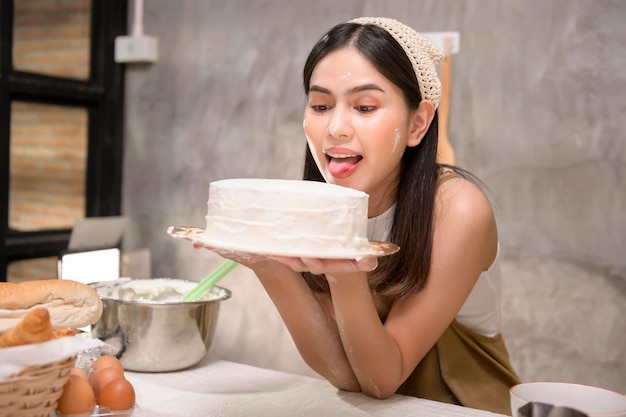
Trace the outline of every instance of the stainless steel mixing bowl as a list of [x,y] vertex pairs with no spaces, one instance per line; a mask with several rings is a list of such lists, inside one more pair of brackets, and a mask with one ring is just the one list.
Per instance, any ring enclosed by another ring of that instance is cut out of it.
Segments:
[[[100,339],[112,346],[116,355],[126,370],[145,372],[164,372],[184,369],[194,365],[204,358],[212,342],[217,323],[220,303],[231,297],[231,292],[226,288],[215,286],[210,291],[210,299],[193,302],[171,301],[129,301],[102,295],[104,287],[108,291],[112,286],[124,284],[128,279],[123,279],[89,284],[97,290],[103,303],[103,315],[92,327],[92,336]],[[197,282],[179,280],[171,280],[193,287]],[[148,284],[157,283],[157,279],[147,279]]]

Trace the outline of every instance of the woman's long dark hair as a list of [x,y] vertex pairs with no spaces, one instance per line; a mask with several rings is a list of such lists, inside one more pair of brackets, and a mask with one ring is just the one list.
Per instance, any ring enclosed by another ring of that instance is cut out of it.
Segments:
[[[438,134],[438,117],[437,113],[419,146],[407,147],[402,157],[400,175],[397,190],[391,190],[396,196],[397,201],[389,240],[401,247],[397,254],[379,259],[379,266],[370,276],[370,286],[377,294],[393,297],[403,297],[419,291],[425,284],[429,271],[433,238],[434,198],[437,185],[439,167],[436,162]],[[403,49],[387,31],[375,25],[363,25],[352,23],[343,23],[334,27],[318,41],[309,55],[303,70],[303,81],[305,93],[309,93],[311,74],[320,60],[333,51],[349,46],[354,47],[377,68],[379,72],[402,90],[409,111],[416,109],[422,99],[414,70]],[[324,180],[307,146],[303,178],[307,180]],[[311,288],[316,291],[329,291],[326,278],[305,272],[304,277]]]

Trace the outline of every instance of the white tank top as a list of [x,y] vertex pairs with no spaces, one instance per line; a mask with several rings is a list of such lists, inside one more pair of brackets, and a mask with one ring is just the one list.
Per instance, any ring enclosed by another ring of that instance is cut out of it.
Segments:
[[[472,330],[480,334],[491,337],[500,333],[501,329],[500,301],[501,295],[501,275],[499,261],[499,243],[498,246],[498,253],[490,268],[482,272],[465,302],[456,316],[457,321]],[[377,217],[368,219],[368,240],[387,241],[391,227],[395,205]]]

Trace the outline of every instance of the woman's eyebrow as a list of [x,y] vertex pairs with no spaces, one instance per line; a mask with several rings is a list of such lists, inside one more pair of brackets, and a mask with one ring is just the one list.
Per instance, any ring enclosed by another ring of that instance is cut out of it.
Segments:
[[324,94],[329,95],[331,94],[330,90],[327,89],[320,86],[315,85],[311,85],[309,89],[309,92],[318,92]]
[[358,86],[357,86],[348,90],[345,95],[349,95],[362,92],[365,91],[373,90],[383,92],[385,91],[382,88],[375,84],[366,84]]
[[[362,85],[356,86],[346,91],[345,95],[350,95],[358,93],[365,91],[373,90],[383,92],[385,91],[382,88],[375,84],[366,84]],[[311,85],[308,92],[317,92],[322,94],[331,95],[331,91],[323,87],[316,85]]]

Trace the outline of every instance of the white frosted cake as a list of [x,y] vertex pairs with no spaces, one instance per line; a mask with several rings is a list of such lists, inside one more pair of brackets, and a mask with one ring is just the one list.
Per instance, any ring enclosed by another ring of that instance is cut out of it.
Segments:
[[215,247],[264,254],[330,257],[334,258],[366,252],[368,248],[367,229],[368,195],[360,191],[336,185],[312,181],[272,179],[229,179],[210,183],[206,227],[202,241],[209,246],[214,243]]

